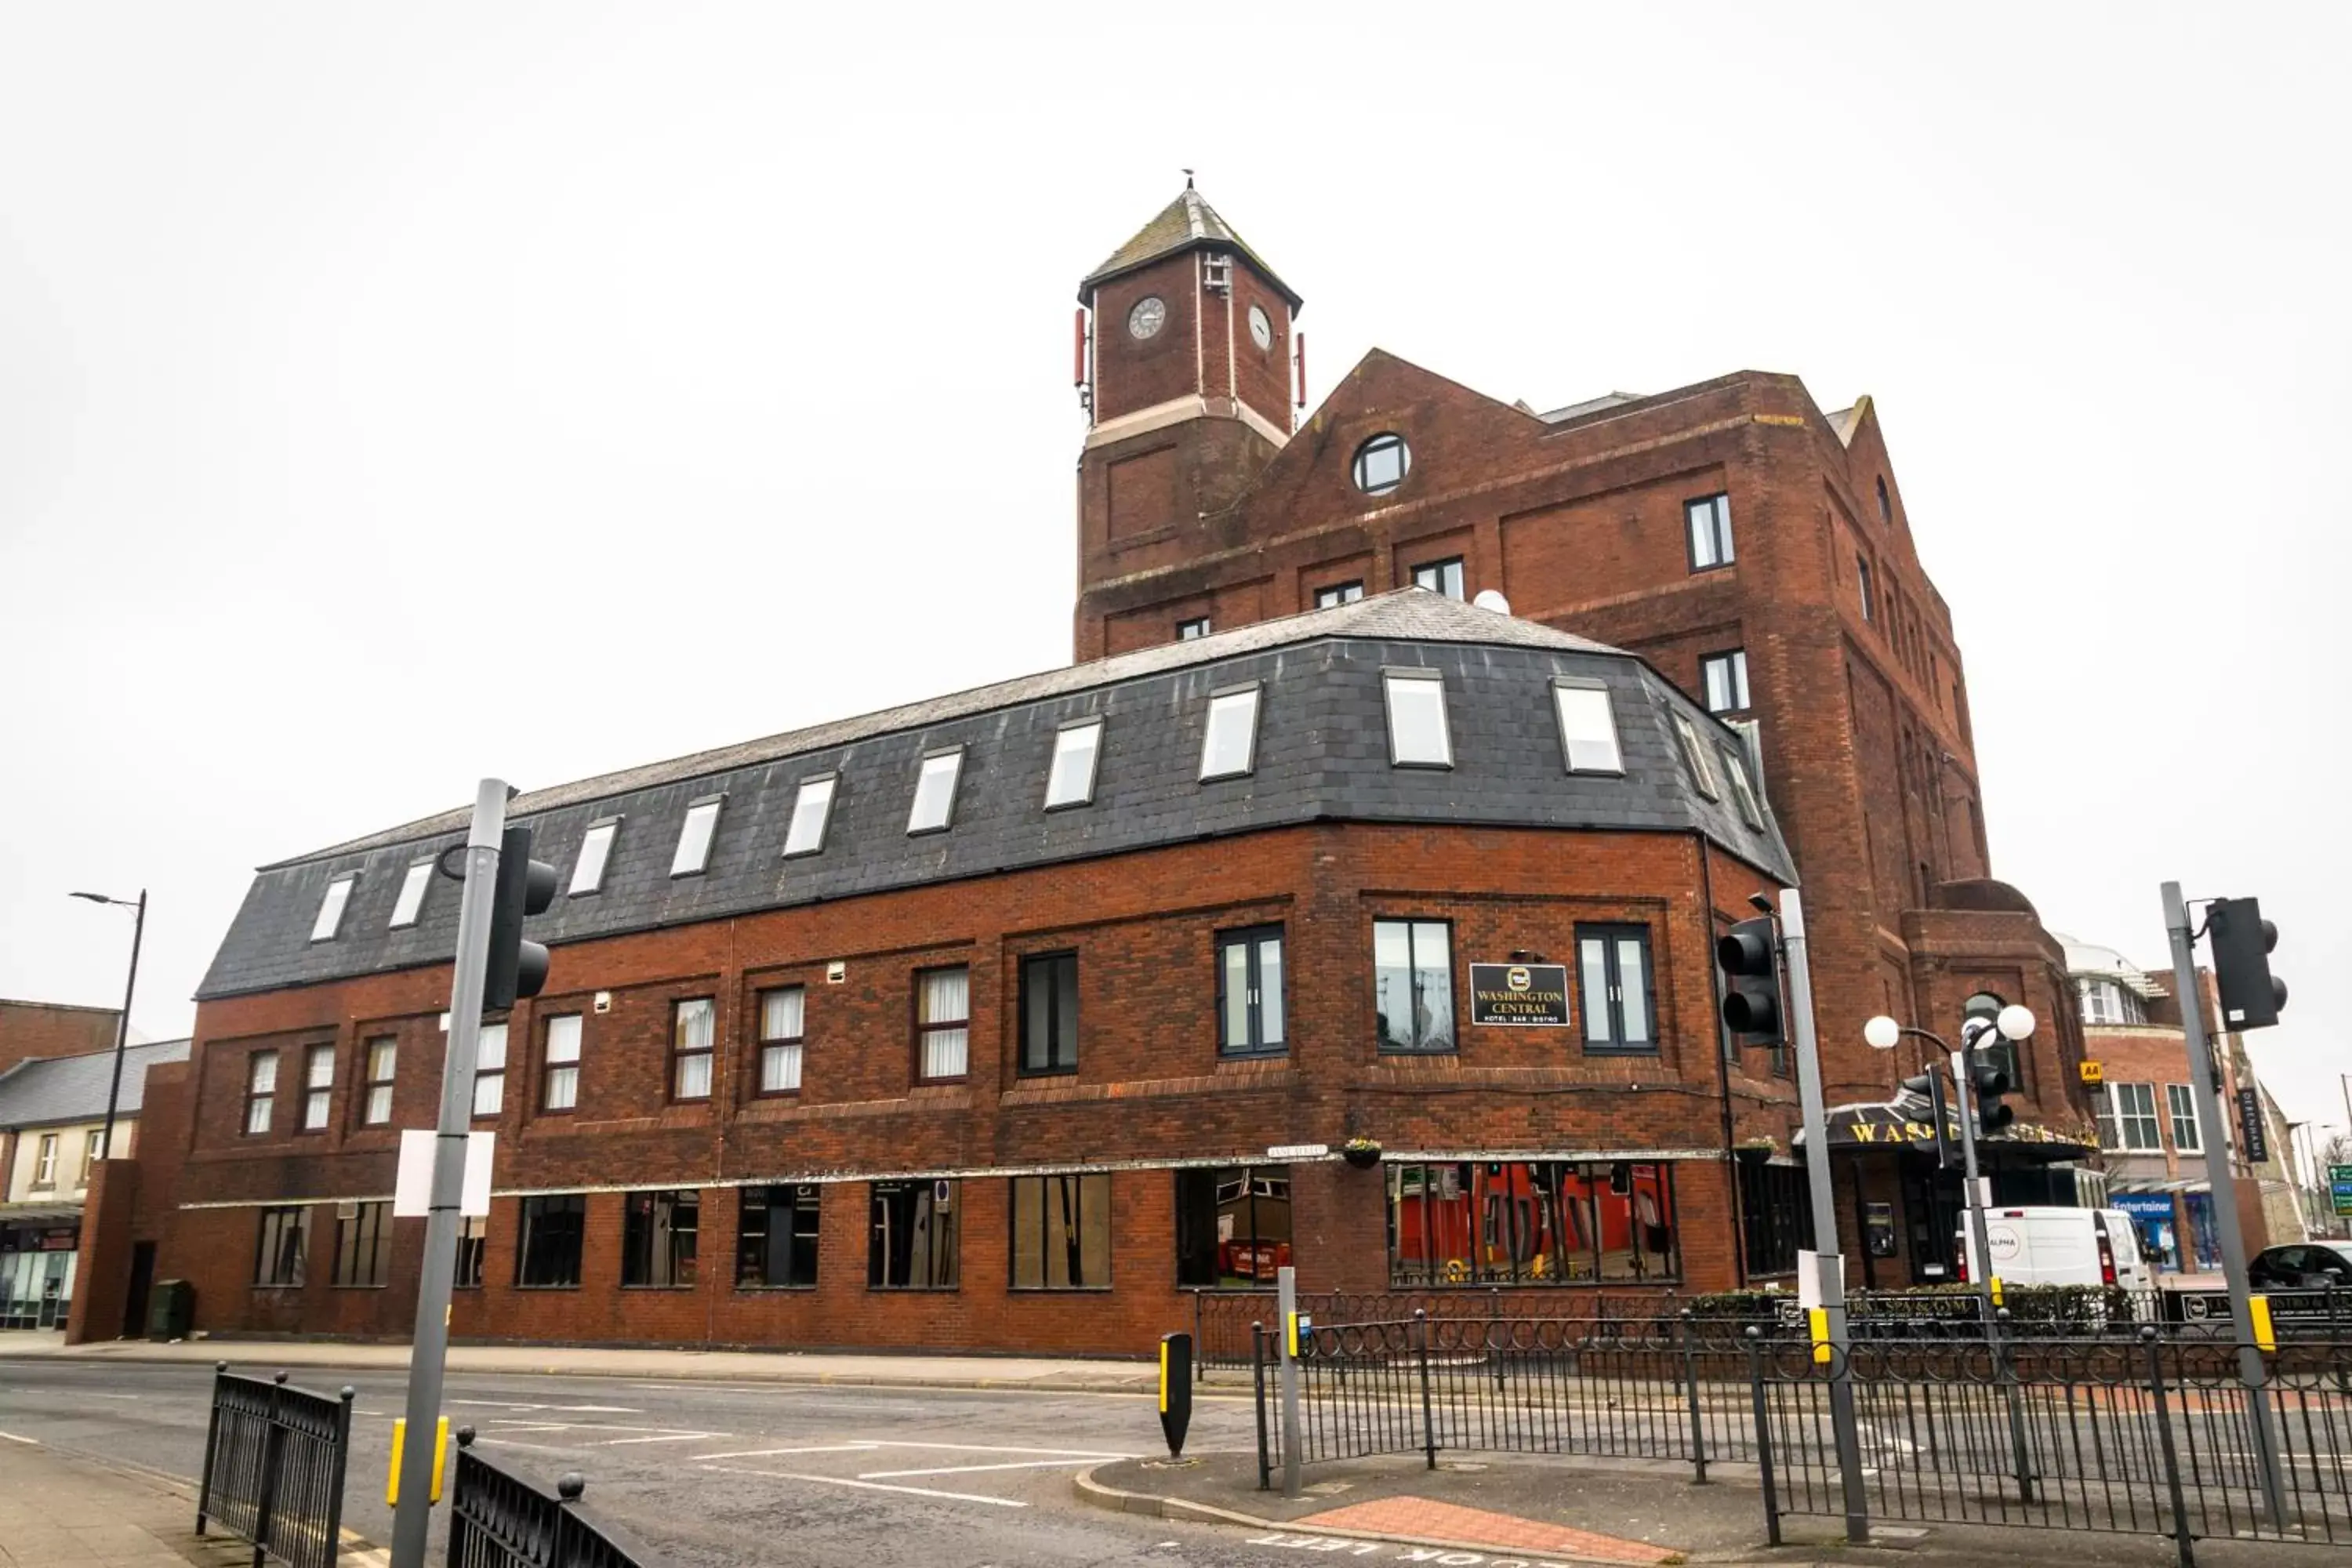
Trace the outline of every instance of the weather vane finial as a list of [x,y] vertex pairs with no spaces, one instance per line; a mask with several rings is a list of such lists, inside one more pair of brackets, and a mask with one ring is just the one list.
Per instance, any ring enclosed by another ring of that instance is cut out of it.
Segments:
[[1182,172],[1186,174],[1186,187],[1189,191],[1194,188],[1194,182],[1193,177],[1195,171],[1191,167],[1185,167]]

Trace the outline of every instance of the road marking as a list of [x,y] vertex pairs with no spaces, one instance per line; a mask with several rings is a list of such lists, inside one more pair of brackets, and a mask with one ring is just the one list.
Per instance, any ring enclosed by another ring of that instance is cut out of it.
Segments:
[[16,1434],[0,1431],[0,1438],[5,1438],[11,1441],[28,1446],[41,1446],[38,1440],[34,1438],[19,1436]]
[[877,1446],[962,1453],[1024,1454],[1044,1456],[1072,1456],[1082,1458],[1121,1458],[1134,1456],[1065,1448],[903,1440],[877,1440]]
[[1135,1458],[1130,1455],[1100,1455],[1047,1459],[1038,1459],[977,1465],[920,1468],[860,1473],[860,1479],[868,1479],[1011,1470],[1035,1468],[1058,1468],[1085,1465],[1108,1459]]
[[688,1431],[601,1441],[589,1446],[622,1446],[708,1439],[714,1436],[724,1437],[731,1435],[722,1432],[702,1431]]
[[854,1489],[923,1496],[936,1499],[971,1502],[1011,1508],[1027,1508],[1027,1504],[1022,1500],[975,1494],[966,1494],[918,1487],[901,1486],[855,1479],[799,1473],[768,1471],[724,1466],[706,1465],[703,1468],[716,1472],[751,1475]]
[[880,1445],[873,1442],[853,1442],[845,1444],[772,1448],[692,1456],[694,1462],[711,1461],[731,1458],[783,1456],[814,1453],[855,1452],[870,1452]]
[[641,1408],[593,1405],[555,1405],[541,1403],[477,1399],[448,1399],[446,1404],[472,1407],[500,1408],[520,1412],[543,1412],[562,1414],[645,1414]]

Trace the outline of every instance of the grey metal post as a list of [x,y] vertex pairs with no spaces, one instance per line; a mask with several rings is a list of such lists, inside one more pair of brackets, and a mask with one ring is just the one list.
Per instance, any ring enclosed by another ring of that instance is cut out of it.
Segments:
[[122,1009],[119,1021],[107,1110],[100,1143],[100,1158],[112,1159],[111,1143],[117,1120],[121,1079],[131,1007],[134,996],[148,895],[147,889],[142,889],[136,902],[133,941]]
[[1992,1269],[1985,1204],[1986,1194],[1979,1174],[1971,1075],[1975,1040],[1996,1026],[1990,1022],[1972,1019],[1962,1021],[1962,1047],[1951,1050],[1948,1064],[1954,1080],[1964,1160],[1964,1207],[1978,1263],[1973,1271],[1987,1343],[1998,1381],[2004,1390],[2012,1448],[2013,1471],[2021,1490],[2021,1500],[2032,1500],[2032,1479],[2021,1394],[2007,1360],[2000,1310],[1992,1293]]
[[392,1542],[392,1568],[425,1568],[439,1410],[441,1403],[457,1227],[487,965],[488,927],[509,790],[503,780],[480,780],[468,837],[434,1163],[405,1410],[406,1430]]
[[1284,1497],[1295,1499],[1301,1495],[1301,1437],[1300,1374],[1291,1341],[1297,1303],[1294,1267],[1282,1266],[1277,1273],[1279,1384],[1283,1444]]
[[2226,1282],[2238,1338],[2241,1372],[2251,1408],[2255,1453],[2267,1512],[2273,1529],[2284,1531],[2287,1524],[2277,1436],[2267,1392],[2267,1374],[2260,1348],[2253,1342],[2247,1261],[2228,1158],[2226,1127],[2216,1087],[2216,1073],[2203,1022],[2201,992],[2198,984],[2191,928],[2179,882],[2167,881],[2160,886],[2175,971],[2175,994],[2179,1001],[2212,1203],[2210,1206],[2221,1237]]
[[1866,1486],[1863,1476],[1851,1373],[1850,1340],[1829,1159],[1828,1131],[1801,901],[1795,889],[1780,894],[1781,942],[1787,967],[1790,1010],[1796,1037],[1796,1066],[1803,1115],[1809,1190],[1816,1249],[1828,1243],[1828,1251],[1816,1251],[1820,1291],[1831,1350],[1831,1402],[1834,1445],[1840,1468],[1848,1541],[1859,1544],[1869,1542]]

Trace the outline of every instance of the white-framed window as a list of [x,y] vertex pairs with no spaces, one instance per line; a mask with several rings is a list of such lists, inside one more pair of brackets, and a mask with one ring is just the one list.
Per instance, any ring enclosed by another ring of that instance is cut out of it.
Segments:
[[922,758],[907,827],[908,835],[945,830],[950,826],[963,753],[961,747],[931,753]]
[[969,1054],[969,970],[963,966],[919,971],[915,977],[918,995],[917,1040],[919,1078],[923,1080],[956,1079],[966,1076]]
[[388,925],[392,930],[412,926],[419,920],[423,901],[429,886],[436,862],[431,857],[414,861],[406,869]]
[[1867,560],[1857,553],[1857,584],[1862,616],[1866,623],[1874,621],[1874,597],[1871,567]]
[[1564,765],[1569,773],[1622,773],[1623,763],[1612,699],[1605,685],[1561,676],[1554,680],[1555,709],[1561,737]]
[[2192,1088],[2189,1084],[2168,1084],[2167,1089],[2168,1107],[2170,1116],[2175,1151],[2184,1153],[2202,1153],[2201,1135]]
[[670,873],[672,877],[699,874],[706,868],[724,795],[715,795],[698,799],[689,804],[682,825]]
[[86,1133],[84,1163],[82,1169],[82,1184],[86,1187],[93,1178],[96,1167],[101,1159],[105,1134],[102,1129],[94,1129]]
[[2076,980],[2083,1020],[2087,1024],[2138,1025],[2147,1022],[2145,1005],[2137,994],[2112,978],[2085,976]]
[[1360,601],[1364,597],[1364,585],[1361,580],[1353,580],[1316,589],[1314,597],[1315,608],[1325,609]]
[[352,872],[334,877],[328,885],[315,920],[310,940],[313,942],[331,940],[336,937],[352,892],[359,875]]
[[274,1050],[257,1051],[248,1060],[248,1077],[244,1129],[247,1135],[266,1134],[270,1131],[274,1108],[274,1098],[278,1071],[278,1053]]
[[1711,801],[1719,799],[1719,792],[1711,763],[1692,721],[1685,714],[1677,712],[1673,715],[1673,721],[1680,746],[1696,788],[1703,796]]
[[301,1127],[304,1131],[324,1131],[329,1122],[334,1065],[335,1048],[331,1043],[309,1047],[305,1060],[305,1092]]
[[1435,670],[1393,669],[1382,672],[1392,765],[1451,767],[1452,760],[1444,682]]
[[1690,561],[1693,572],[1708,570],[1732,563],[1735,558],[1727,493],[1719,493],[1685,501],[1685,510]]
[[1199,775],[1202,781],[1250,774],[1254,768],[1255,737],[1260,689],[1255,684],[1214,694],[1210,699]]
[[1412,575],[1415,585],[1458,601],[1465,598],[1465,563],[1461,557],[1453,557],[1415,566]]
[[759,1072],[759,1092],[764,1095],[797,1092],[802,1085],[804,1042],[805,992],[803,986],[792,985],[761,993]]
[[1738,753],[1728,748],[1718,751],[1725,773],[1730,783],[1736,805],[1743,821],[1751,828],[1760,830],[1765,826],[1760,803],[1746,764]]
[[837,775],[829,773],[800,781],[782,852],[786,858],[820,853],[823,849],[830,812],[838,780]]
[[41,1134],[31,1184],[37,1187],[52,1187],[55,1184],[58,1140],[58,1133]]
[[1705,703],[1710,712],[1717,714],[1743,711],[1750,706],[1748,663],[1744,649],[1735,649],[1701,658],[1700,666]]
[[680,1000],[674,1004],[672,1093],[676,1100],[708,1100],[711,1095],[715,1041],[715,998],[702,997]]
[[563,1015],[548,1019],[545,1039],[545,1072],[541,1108],[551,1112],[576,1110],[582,1047],[582,1016]]
[[1056,733],[1045,804],[1046,809],[1090,804],[1094,792],[1104,724],[1100,717],[1064,724]]
[[365,1092],[362,1118],[362,1125],[374,1126],[387,1125],[391,1122],[394,1106],[393,1098],[397,1056],[397,1039],[394,1037],[378,1037],[369,1040],[365,1047]]
[[599,892],[622,817],[615,816],[593,821],[584,832],[581,848],[567,890],[567,897]]
[[2147,1083],[2114,1083],[2106,1086],[2106,1103],[2100,1107],[2099,1121],[2103,1147],[2117,1152],[2160,1153],[2162,1149],[2157,1113],[2154,1085]]
[[500,1023],[479,1026],[472,1112],[476,1118],[498,1116],[502,1110],[508,1041],[508,1024]]

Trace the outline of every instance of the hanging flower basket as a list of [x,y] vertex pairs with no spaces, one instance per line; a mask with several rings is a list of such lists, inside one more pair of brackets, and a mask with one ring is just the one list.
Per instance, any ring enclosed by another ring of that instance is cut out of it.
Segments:
[[1379,1163],[1382,1152],[1382,1146],[1378,1141],[1364,1137],[1349,1139],[1341,1147],[1340,1153],[1348,1164],[1358,1169],[1368,1169]]
[[1743,1142],[1734,1146],[1732,1152],[1736,1160],[1744,1164],[1759,1165],[1767,1163],[1777,1151],[1778,1145],[1774,1141],[1768,1139]]

